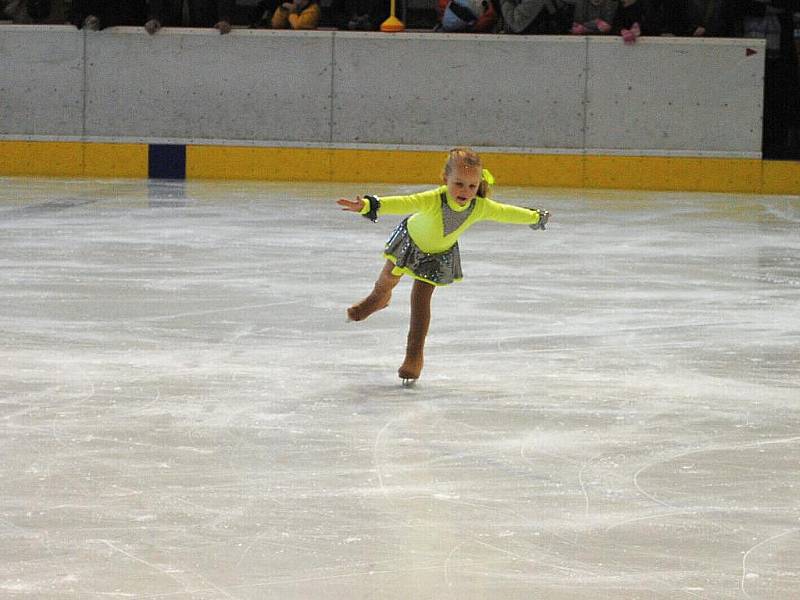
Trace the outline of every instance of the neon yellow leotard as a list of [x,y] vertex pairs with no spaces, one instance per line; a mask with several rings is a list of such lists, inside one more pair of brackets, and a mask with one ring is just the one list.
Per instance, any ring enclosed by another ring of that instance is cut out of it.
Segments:
[[[407,223],[409,235],[421,251],[431,254],[445,252],[455,244],[462,233],[477,222],[487,220],[505,223],[533,225],[539,223],[540,217],[538,212],[522,207],[500,203],[487,198],[476,197],[471,214],[461,225],[449,234],[444,233],[441,194],[446,194],[447,206],[457,213],[469,210],[470,204],[461,207],[447,192],[444,185],[434,189],[406,196],[389,196],[380,198],[380,214],[412,214]],[[360,214],[367,214],[371,209],[369,199],[365,198],[365,205]]]

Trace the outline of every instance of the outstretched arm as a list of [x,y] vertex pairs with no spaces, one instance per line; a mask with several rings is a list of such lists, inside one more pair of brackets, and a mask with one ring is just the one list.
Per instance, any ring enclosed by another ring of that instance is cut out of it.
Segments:
[[440,194],[443,188],[436,188],[427,191],[404,196],[388,196],[380,198],[374,195],[370,194],[356,196],[355,200],[351,200],[342,198],[337,201],[342,210],[359,213],[373,222],[377,221],[379,214],[401,215],[438,206],[441,201]]
[[381,207],[381,202],[375,195],[365,195],[363,198],[358,195],[354,201],[346,199],[341,199],[337,201],[344,211],[358,212],[363,216],[375,223],[378,218],[378,212]]
[[355,200],[351,200],[343,198],[337,200],[337,204],[341,207],[342,210],[353,212],[359,212],[359,213],[363,210],[365,203],[361,196],[357,196]]
[[483,218],[499,222],[506,223],[527,224],[533,229],[545,229],[545,225],[548,221],[550,216],[549,212],[544,210],[517,206],[497,202],[486,198],[483,207],[484,212]]

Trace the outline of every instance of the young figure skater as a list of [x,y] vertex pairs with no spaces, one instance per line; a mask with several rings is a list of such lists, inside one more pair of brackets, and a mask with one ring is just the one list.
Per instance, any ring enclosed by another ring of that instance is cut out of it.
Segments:
[[528,225],[533,229],[544,229],[549,217],[548,211],[513,206],[493,201],[488,198],[489,185],[494,182],[490,173],[482,168],[482,162],[477,153],[468,148],[454,148],[450,152],[442,174],[444,185],[431,190],[410,195],[379,198],[371,195],[357,196],[355,200],[340,199],[336,202],[346,211],[357,212],[375,222],[379,214],[411,214],[396,227],[386,243],[384,256],[387,260],[370,294],[358,303],[347,309],[348,320],[361,321],[389,304],[393,289],[405,273],[414,279],[411,292],[410,321],[405,359],[397,374],[406,386],[419,378],[423,365],[423,349],[429,326],[431,297],[436,287],[447,285],[462,278],[457,238],[475,223],[484,220]]

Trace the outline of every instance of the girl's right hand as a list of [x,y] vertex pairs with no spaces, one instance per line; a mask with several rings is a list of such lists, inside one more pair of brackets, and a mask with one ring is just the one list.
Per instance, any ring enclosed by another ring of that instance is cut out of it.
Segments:
[[360,213],[363,209],[365,205],[365,201],[363,200],[361,196],[357,196],[355,200],[344,199],[344,198],[337,200],[337,204],[345,211],[356,212]]

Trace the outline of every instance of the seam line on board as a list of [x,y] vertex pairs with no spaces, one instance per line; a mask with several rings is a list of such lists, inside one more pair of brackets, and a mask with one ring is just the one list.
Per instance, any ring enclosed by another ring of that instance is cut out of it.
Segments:
[[83,75],[82,79],[81,124],[81,173],[84,177],[87,172],[87,160],[86,155],[87,149],[86,144],[87,118],[87,114],[88,78],[87,51],[87,36],[85,28],[81,30],[82,36],[82,65]]
[[585,54],[584,58],[583,75],[583,87],[582,104],[583,108],[582,136],[581,185],[583,186],[587,185],[587,159],[588,155],[587,142],[588,113],[589,107],[588,87],[589,69],[589,38],[585,37],[584,50]]

